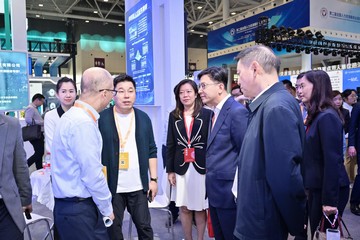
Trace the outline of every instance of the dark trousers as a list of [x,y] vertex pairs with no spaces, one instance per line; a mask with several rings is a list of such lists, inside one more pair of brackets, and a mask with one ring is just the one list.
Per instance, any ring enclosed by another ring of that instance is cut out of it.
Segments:
[[351,195],[350,199],[350,203],[352,204],[359,205],[360,203],[360,166],[360,154],[358,154],[357,157],[357,166],[358,164],[357,173],[353,186]]
[[[323,215],[322,208],[322,193],[321,189],[310,189],[309,191],[308,202],[308,210],[310,222],[311,235],[311,239],[312,239],[316,230],[317,226],[318,226]],[[338,210],[340,217],[343,213],[349,198],[349,187],[347,186],[345,187],[341,187],[339,191]],[[329,224],[328,221],[325,221],[324,227],[327,228],[331,228],[330,222]],[[329,219],[332,220],[334,216],[329,216]]]
[[42,168],[42,160],[44,153],[44,138],[43,135],[41,139],[34,140],[29,142],[32,144],[32,145],[34,149],[34,153],[27,161],[27,163],[29,167],[34,163],[35,163],[36,167],[37,170]]
[[19,229],[13,220],[8,211],[2,199],[0,199],[0,239],[2,239],[23,240],[24,238],[23,234]]
[[114,195],[112,200],[115,217],[113,225],[108,229],[109,235],[111,240],[117,240],[124,239],[122,232],[122,223],[123,221],[125,208],[127,208],[136,227],[138,235],[138,238],[144,240],[149,239],[153,240],[153,231],[151,225],[151,218],[150,213],[148,207],[147,194],[142,190],[126,193],[118,193]]
[[234,239],[234,235],[233,234],[235,226],[236,218],[236,208],[228,209],[220,208],[216,208],[214,207],[209,204],[210,214],[211,219],[215,237],[216,240],[230,240]]
[[[169,210],[172,214],[173,218],[173,222],[174,221],[178,218],[179,214],[179,209],[180,208],[176,207],[175,201],[171,201],[169,205]],[[163,165],[165,169],[166,166],[166,153],[167,147],[164,145],[162,145],[162,151]],[[168,176],[164,176],[162,177],[166,177]]]
[[109,238],[107,231],[102,219],[103,217],[99,211],[97,207],[91,198],[87,198],[86,200],[78,200],[75,198],[59,199],[55,198],[54,215],[54,223],[56,226],[59,238],[62,240],[108,240]]

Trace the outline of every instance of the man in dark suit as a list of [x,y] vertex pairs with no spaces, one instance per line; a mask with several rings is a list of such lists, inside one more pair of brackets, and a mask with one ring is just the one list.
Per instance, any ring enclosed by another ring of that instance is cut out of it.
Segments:
[[360,103],[356,103],[353,107],[351,114],[351,118],[349,127],[348,146],[348,155],[351,157],[356,157],[357,159],[358,168],[353,187],[350,199],[350,209],[353,214],[360,216],[360,170],[359,166],[360,162],[360,151],[359,153],[360,145],[360,130],[359,132],[360,126]]
[[215,67],[211,67],[202,71],[198,76],[200,81],[199,88],[199,93],[204,104],[213,109],[214,113],[212,120],[212,124],[208,138],[206,157],[206,186],[209,203],[210,215],[216,239],[233,239],[233,233],[235,225],[236,215],[236,206],[234,197],[231,190],[235,174],[237,163],[237,159],[246,129],[248,119],[248,110],[234,99],[227,91],[227,86],[228,78],[226,69]]
[[287,239],[289,231],[293,236],[299,234],[304,228],[305,207],[306,199],[300,168],[300,163],[302,159],[305,131],[299,106],[295,98],[290,95],[278,79],[278,74],[280,66],[280,61],[269,47],[257,45],[241,51],[237,57],[237,72],[239,76],[239,83],[245,96],[254,99],[249,106],[250,112],[250,119],[248,127],[239,156],[237,211],[236,227],[234,233],[236,239]]
[[26,154],[23,146],[23,142],[20,124],[16,118],[8,117],[0,114],[0,239],[12,239],[14,240],[23,239],[23,232],[25,228],[25,222],[23,214],[24,210],[32,211],[31,199],[32,195],[28,169],[26,162]]

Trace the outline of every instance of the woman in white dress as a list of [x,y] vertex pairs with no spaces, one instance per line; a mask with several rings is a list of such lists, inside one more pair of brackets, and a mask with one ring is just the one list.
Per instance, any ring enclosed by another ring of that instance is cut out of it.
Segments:
[[178,83],[174,90],[176,101],[176,107],[169,115],[168,133],[167,138],[166,169],[169,181],[173,187],[171,199],[176,201],[176,206],[180,207],[180,217],[186,240],[192,240],[192,226],[193,212],[195,212],[195,220],[197,228],[197,239],[204,239],[204,235],[206,224],[206,211],[208,204],[206,197],[205,184],[205,165],[206,147],[210,121],[211,111],[202,107],[202,103],[198,93],[197,87],[194,81],[186,79]]
[[59,79],[56,85],[56,96],[60,102],[60,106],[50,111],[45,114],[44,122],[45,144],[46,154],[51,153],[51,148],[54,134],[56,126],[59,120],[63,113],[64,113],[72,107],[76,98],[77,90],[75,82],[71,79],[66,77],[62,77],[64,78]]

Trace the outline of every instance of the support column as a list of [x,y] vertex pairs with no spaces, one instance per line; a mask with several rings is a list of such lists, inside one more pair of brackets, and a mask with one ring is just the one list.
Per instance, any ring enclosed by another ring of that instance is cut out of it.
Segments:
[[301,65],[302,67],[301,72],[311,70],[312,68],[312,58],[311,54],[307,54],[303,53],[301,55]]
[[223,20],[225,20],[229,18],[230,14],[230,5],[229,0],[224,0],[222,1],[223,7]]
[[26,7],[25,0],[11,0],[11,5],[10,9],[11,15],[11,21],[12,43],[12,50],[15,51],[23,51],[27,52],[27,31],[26,27],[27,23],[26,14]]

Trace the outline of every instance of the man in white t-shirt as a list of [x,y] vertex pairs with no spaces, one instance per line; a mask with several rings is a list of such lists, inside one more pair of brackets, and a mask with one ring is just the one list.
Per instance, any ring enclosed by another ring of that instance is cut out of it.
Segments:
[[[100,114],[99,127],[103,139],[102,160],[103,165],[107,167],[107,176],[109,188],[113,196],[112,204],[114,208],[115,218],[113,226],[108,229],[109,234],[111,239],[123,239],[122,228],[122,224],[125,208],[128,210],[137,229],[139,239],[153,239],[153,231],[151,225],[151,218],[148,206],[148,198],[151,202],[156,195],[158,190],[157,179],[157,149],[154,138],[151,120],[145,112],[133,107],[136,97],[136,84],[132,77],[127,75],[119,75],[114,80],[114,87],[116,94],[114,97],[115,106],[105,110]],[[149,179],[148,172],[150,172],[150,181]]]

